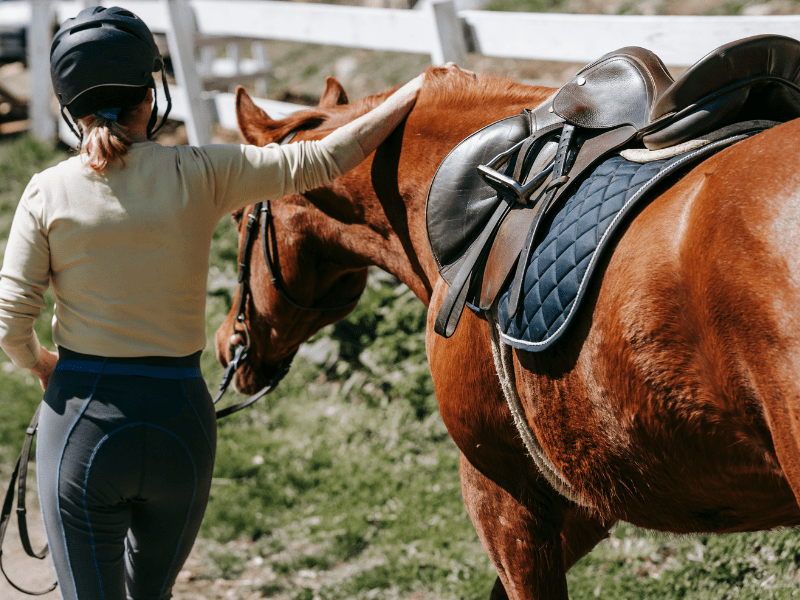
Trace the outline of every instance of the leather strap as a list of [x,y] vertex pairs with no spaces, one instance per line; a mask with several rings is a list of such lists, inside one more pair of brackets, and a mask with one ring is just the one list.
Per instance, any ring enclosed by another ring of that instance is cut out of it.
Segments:
[[464,260],[450,287],[438,312],[434,327],[436,333],[447,338],[451,337],[455,330],[462,314],[467,295],[472,286],[474,270],[488,254],[488,241],[493,238],[500,224],[509,212],[514,203],[511,199],[503,198],[498,205],[480,235],[470,247]]
[[265,200],[264,206],[261,210],[261,238],[264,257],[270,276],[272,285],[289,304],[298,309],[308,311],[335,311],[347,309],[356,305],[360,301],[362,291],[354,298],[344,303],[332,306],[306,306],[298,303],[290,297],[281,284],[278,278],[279,266],[272,256],[272,249],[269,243],[270,239],[271,225],[273,221],[270,200]]
[[9,577],[2,565],[2,546],[10,518],[14,496],[14,488],[18,479],[17,511],[19,534],[22,545],[28,555],[41,560],[48,556],[49,550],[46,545],[39,553],[34,551],[29,537],[27,523],[27,513],[25,504],[27,469],[33,440],[38,424],[38,417],[41,405],[37,407],[27,431],[24,444],[13,471],[0,514],[0,571],[11,586],[15,589],[25,594],[37,596],[46,594],[56,589],[58,582],[52,583],[48,589],[37,591],[26,590],[14,583]]
[[[525,244],[519,258],[509,297],[508,309],[509,317],[513,317],[521,306],[522,298],[522,288],[526,269],[535,245],[535,241],[543,218],[551,212],[552,207],[557,206],[561,198],[572,185],[584,172],[601,158],[610,152],[622,146],[635,137],[637,131],[635,127],[629,125],[626,125],[606,131],[583,142],[571,166],[567,162],[568,176],[562,173],[563,185],[551,188],[541,204],[536,207],[538,211],[526,238]],[[565,162],[570,148],[566,146],[564,156]],[[559,157],[557,153],[557,162]]]
[[551,202],[544,210],[548,211],[553,206],[557,206],[560,199],[568,189],[571,189],[573,183],[579,179],[587,169],[594,165],[601,158],[631,141],[637,134],[636,128],[630,125],[625,125],[602,133],[587,140],[582,144],[569,173],[570,183],[557,190]]
[[543,198],[539,200],[534,208],[536,212],[532,226],[527,235],[517,266],[511,288],[508,307],[509,317],[513,317],[521,301],[521,291],[527,262],[532,251],[535,232],[544,212],[544,208],[548,206],[558,188],[553,183],[561,180],[562,184],[566,182],[564,178],[567,167],[567,160],[570,153],[575,127],[569,123],[565,123],[562,130],[558,148],[556,153],[552,179]]

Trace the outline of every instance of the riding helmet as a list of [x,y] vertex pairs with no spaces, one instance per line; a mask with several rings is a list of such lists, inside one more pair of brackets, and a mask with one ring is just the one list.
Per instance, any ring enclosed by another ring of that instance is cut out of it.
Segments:
[[150,30],[142,20],[130,11],[117,7],[107,8],[97,6],[84,9],[76,17],[66,20],[56,34],[51,46],[50,59],[52,83],[62,110],[66,107],[73,119],[79,119],[104,109],[134,106],[144,100],[148,87],[156,87],[152,73],[163,69],[163,60]]

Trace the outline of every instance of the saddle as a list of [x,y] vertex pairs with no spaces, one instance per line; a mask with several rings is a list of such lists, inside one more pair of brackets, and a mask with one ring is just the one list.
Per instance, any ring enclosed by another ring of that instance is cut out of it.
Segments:
[[761,35],[729,43],[708,54],[674,81],[661,60],[650,50],[629,46],[607,54],[585,67],[541,105],[485,127],[462,141],[441,163],[431,183],[426,208],[428,239],[440,273],[450,287],[435,321],[435,332],[450,338],[466,305],[481,314],[491,309],[501,292],[510,287],[504,297],[504,311],[512,319],[520,306],[526,267],[541,236],[541,227],[573,189],[602,160],[630,147],[657,150],[671,147],[734,123],[756,120],[784,122],[800,116],[800,41],[785,36]]

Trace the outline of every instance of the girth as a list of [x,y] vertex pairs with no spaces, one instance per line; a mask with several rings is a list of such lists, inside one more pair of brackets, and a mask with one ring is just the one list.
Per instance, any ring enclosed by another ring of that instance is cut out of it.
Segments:
[[785,121],[800,116],[800,42],[789,37],[764,35],[729,43],[706,56],[674,82],[658,56],[643,48],[629,47],[610,53],[581,69],[572,79],[536,109],[497,122],[464,139],[442,162],[430,186],[426,210],[429,242],[442,277],[450,286],[433,326],[438,335],[452,336],[466,304],[481,313],[492,308],[501,291],[510,285],[506,314],[512,318],[520,307],[526,266],[541,236],[541,228],[588,172],[604,158],[627,148],[664,149],[733,123],[759,119]]

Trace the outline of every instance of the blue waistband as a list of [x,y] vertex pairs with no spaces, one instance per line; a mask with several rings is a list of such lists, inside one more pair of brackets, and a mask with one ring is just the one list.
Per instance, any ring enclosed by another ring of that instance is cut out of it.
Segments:
[[59,360],[54,371],[71,371],[96,374],[101,373],[111,375],[127,375],[163,379],[181,379],[202,378],[201,367],[160,366],[141,364],[127,364],[81,360]]

